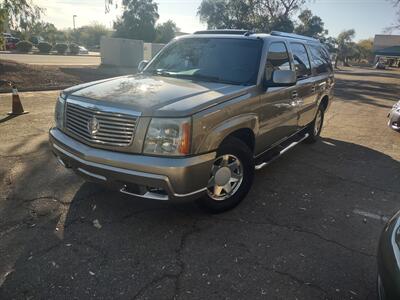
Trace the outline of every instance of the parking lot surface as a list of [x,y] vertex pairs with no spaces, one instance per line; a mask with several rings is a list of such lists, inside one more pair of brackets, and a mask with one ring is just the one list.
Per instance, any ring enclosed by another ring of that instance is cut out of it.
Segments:
[[21,98],[29,114],[10,119],[6,115],[11,104],[11,96],[6,94],[0,96],[0,299],[64,299],[68,298],[167,299],[375,299],[376,252],[379,235],[387,218],[400,208],[400,135],[387,127],[386,115],[400,95],[400,72],[350,68],[337,73],[336,99],[326,117],[321,141],[313,145],[300,145],[268,167],[256,173],[255,182],[246,200],[234,210],[220,215],[208,215],[191,203],[179,205],[135,199],[84,181],[58,164],[48,148],[47,133],[52,123],[56,92],[22,93]]
[[98,65],[101,63],[101,59],[99,55],[91,53],[91,55],[74,55],[76,56],[68,55],[52,55],[30,54],[22,54],[4,53],[0,53],[0,59],[17,61],[15,62],[36,65],[48,65],[65,66],[69,66]]

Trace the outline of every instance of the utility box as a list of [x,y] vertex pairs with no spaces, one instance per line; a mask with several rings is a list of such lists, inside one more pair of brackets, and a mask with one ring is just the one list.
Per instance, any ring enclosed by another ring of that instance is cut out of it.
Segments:
[[109,65],[119,67],[136,68],[140,62],[144,59],[143,53],[143,49],[144,43],[140,40],[135,40],[118,38],[102,37],[100,42],[100,46],[101,58],[102,65]]
[[151,60],[165,45],[166,44],[156,43],[144,43],[144,49],[143,47],[144,55],[144,59],[147,60]]

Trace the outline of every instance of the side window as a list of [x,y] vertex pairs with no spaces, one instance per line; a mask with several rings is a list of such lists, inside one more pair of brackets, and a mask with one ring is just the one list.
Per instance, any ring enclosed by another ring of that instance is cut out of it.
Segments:
[[330,58],[326,51],[321,47],[323,46],[311,45],[310,48],[313,59],[314,64],[313,66],[315,69],[317,74],[319,74],[326,73],[332,69],[332,64],[331,66]]
[[331,58],[329,52],[325,47],[321,46],[320,45],[321,56],[327,66],[327,68],[331,73],[333,70],[333,68]]
[[273,73],[276,70],[291,70],[290,60],[286,46],[283,42],[277,42],[270,45],[268,52],[266,66],[266,80],[271,82]]
[[291,47],[293,55],[296,73],[298,78],[300,79],[308,76],[311,75],[311,67],[309,58],[306,49],[304,45],[300,43],[291,43]]

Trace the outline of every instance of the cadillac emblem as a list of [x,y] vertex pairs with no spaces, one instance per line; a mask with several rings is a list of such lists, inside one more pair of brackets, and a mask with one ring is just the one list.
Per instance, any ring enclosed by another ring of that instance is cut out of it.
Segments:
[[88,120],[87,125],[88,132],[93,136],[94,135],[99,131],[100,125],[100,124],[97,118],[96,117],[92,117],[92,118]]

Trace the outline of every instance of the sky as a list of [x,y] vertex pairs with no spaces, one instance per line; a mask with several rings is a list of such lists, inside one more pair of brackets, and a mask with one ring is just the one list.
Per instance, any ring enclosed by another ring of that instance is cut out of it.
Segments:
[[[356,40],[365,39],[384,32],[384,29],[393,24],[396,19],[396,13],[391,3],[387,0],[309,0],[304,7],[310,9],[316,15],[320,16],[325,24],[325,28],[329,30],[329,35],[336,36],[343,30],[348,29],[355,29],[356,33]],[[33,0],[34,3],[46,9],[43,20],[53,23],[59,28],[63,28],[72,27],[72,21],[73,15],[77,15],[76,20],[76,26],[78,27],[95,22],[99,22],[110,28],[112,27],[112,23],[121,12],[121,7],[117,8],[113,7],[109,13],[105,15],[104,0]],[[196,13],[202,0],[154,0],[158,4],[158,8],[160,17],[159,22],[163,22],[172,19],[183,32],[191,33],[197,30],[206,29],[206,25],[201,23]],[[400,32],[393,32],[396,34],[400,34]]]

